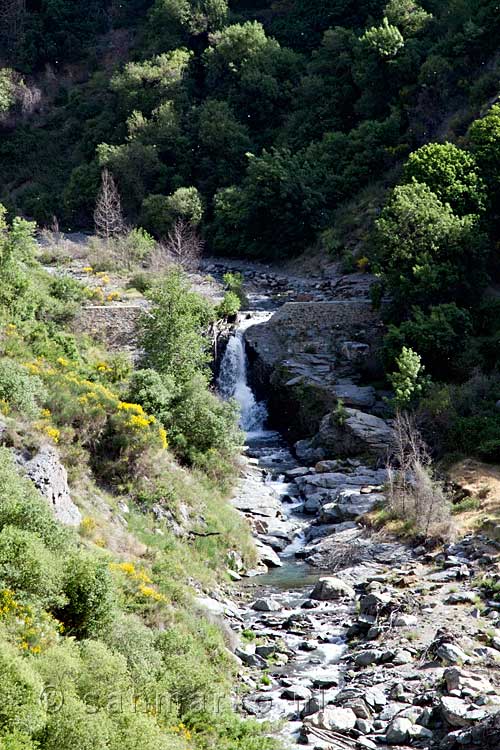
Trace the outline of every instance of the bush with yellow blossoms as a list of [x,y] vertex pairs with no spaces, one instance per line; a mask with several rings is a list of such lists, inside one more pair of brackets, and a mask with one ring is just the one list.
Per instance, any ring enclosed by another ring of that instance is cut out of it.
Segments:
[[[57,443],[64,438],[69,441],[76,441],[95,455],[105,456],[107,460],[118,466],[120,472],[131,471],[143,452],[149,449],[165,450],[168,444],[166,432],[153,416],[146,413],[141,405],[124,401],[108,386],[82,376],[67,359],[60,357],[54,365],[40,358],[23,364],[30,375],[35,375],[44,383],[48,394],[46,400],[48,407],[42,414],[42,419],[35,421],[35,427]],[[108,372],[108,366],[102,363],[96,367],[98,372]]]

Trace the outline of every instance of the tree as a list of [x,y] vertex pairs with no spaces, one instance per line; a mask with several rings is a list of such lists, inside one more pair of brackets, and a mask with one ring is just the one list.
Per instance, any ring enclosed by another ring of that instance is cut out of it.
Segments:
[[389,0],[385,8],[384,12],[390,24],[396,25],[405,36],[413,35],[423,30],[430,21],[433,16],[425,10],[413,0]]
[[122,213],[120,196],[112,175],[106,167],[102,172],[100,190],[97,199],[94,214],[94,222],[96,233],[108,241],[112,238],[123,234],[125,230],[125,226]]
[[197,233],[196,228],[184,219],[177,219],[169,233],[167,238],[163,245],[164,250],[169,258],[186,270],[195,270],[199,265],[203,247],[203,242]]
[[374,238],[375,257],[374,262],[391,296],[396,313],[404,317],[416,305],[426,308],[430,305],[440,304],[458,299],[462,300],[464,305],[474,302],[487,280],[485,265],[488,248],[487,239],[479,229],[477,217],[470,215],[459,217],[454,214],[450,206],[442,202],[428,187],[415,181],[409,184],[396,187],[377,221]]
[[397,370],[388,376],[394,391],[394,403],[399,408],[407,408],[423,391],[430,381],[424,375],[425,368],[422,364],[420,354],[407,347],[403,347],[401,352],[396,361]]
[[363,42],[377,53],[383,58],[389,59],[395,57],[400,50],[404,47],[404,39],[401,33],[397,27],[389,23],[387,17],[384,18],[381,26],[369,28],[361,38]]
[[213,311],[209,302],[191,290],[187,279],[180,270],[172,270],[158,286],[154,288],[150,294],[152,308],[143,318],[142,328],[143,332],[142,341],[147,365],[151,366],[161,374],[169,376],[176,387],[183,388],[198,372],[207,376],[208,352],[209,340],[203,335],[212,319]]
[[[187,245],[189,234],[192,235],[189,239],[194,240],[196,233],[189,230],[198,227],[203,215],[203,204],[197,189],[193,187],[181,187],[168,196],[152,194],[147,197],[142,203],[141,223],[157,237],[164,238],[171,234],[178,240],[183,236]],[[198,256],[201,251],[201,243],[198,249]],[[180,226],[175,228],[178,221]],[[194,241],[189,244],[194,245]]]
[[484,210],[486,197],[486,186],[479,175],[475,158],[472,154],[448,142],[443,144],[437,143],[431,143],[421,147],[409,156],[404,169],[405,182],[410,182],[414,179],[420,183],[426,184],[443,203],[448,203],[457,214],[478,213]]
[[469,311],[459,308],[454,302],[430,307],[427,312],[414,308],[409,319],[402,322],[400,326],[390,325],[384,340],[385,358],[388,366],[392,366],[403,346],[418,350],[427,369],[432,375],[442,380],[463,375],[462,368],[468,369],[464,356],[471,348],[472,320]]

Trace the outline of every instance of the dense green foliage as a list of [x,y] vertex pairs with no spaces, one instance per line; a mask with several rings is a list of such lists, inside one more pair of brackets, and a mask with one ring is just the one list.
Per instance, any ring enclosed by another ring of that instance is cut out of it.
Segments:
[[[107,353],[97,342],[70,333],[67,326],[90,290],[70,276],[45,272],[37,260],[32,225],[18,218],[8,224],[0,206],[0,425],[0,673],[0,748],[7,750],[137,750],[273,749],[274,744],[257,725],[244,723],[233,714],[229,700],[235,664],[227,649],[221,629],[208,621],[194,602],[193,580],[206,587],[225,577],[235,549],[252,565],[254,555],[246,522],[225,504],[223,490],[234,474],[234,459],[239,440],[234,407],[221,401],[211,390],[208,367],[207,334],[218,313],[210,302],[191,290],[186,276],[178,270],[156,274],[149,287],[152,306],[143,323],[144,369],[134,369],[124,355]],[[15,449],[30,458],[42,445],[57,446],[70,477],[72,495],[77,497],[86,511],[78,530],[65,529],[56,521],[51,507],[15,462]],[[93,242],[95,256],[104,264],[137,263],[157,247],[151,237],[136,230],[113,243]],[[127,510],[120,523],[115,520],[125,503]],[[201,533],[191,539],[186,526]]]
[[[52,0],[27,8],[15,38],[8,39],[5,71],[0,84],[0,112],[15,111],[16,88],[24,86],[25,115],[8,119],[0,136],[3,198],[8,205],[46,223],[55,215],[67,226],[90,226],[101,166],[107,165],[118,183],[128,220],[164,237],[178,215],[200,224],[211,249],[217,252],[282,257],[306,251],[324,231],[336,226],[337,211],[364,186],[395,180],[393,171],[405,156],[440,132],[458,138],[494,90],[498,72],[495,54],[500,21],[494,0],[469,4],[455,0],[363,0],[340,0],[327,4],[300,0],[276,10],[265,2],[257,7],[241,2],[228,6],[225,0],[131,0],[118,6],[108,0],[93,0],[91,6]],[[471,135],[477,144],[466,155],[451,144],[436,151],[433,145],[408,162],[404,179],[425,184],[461,218],[484,207],[484,182],[492,184],[494,124],[485,120]],[[36,97],[28,94],[40,89],[47,114],[39,128]],[[67,88],[64,76],[77,61],[81,66],[76,85]],[[332,249],[341,250],[349,238],[336,228]],[[46,80],[42,72],[48,64],[56,71],[55,79]],[[489,174],[475,174],[487,158]],[[460,110],[462,119],[451,119],[452,112]],[[20,151],[29,155],[21,164]]]

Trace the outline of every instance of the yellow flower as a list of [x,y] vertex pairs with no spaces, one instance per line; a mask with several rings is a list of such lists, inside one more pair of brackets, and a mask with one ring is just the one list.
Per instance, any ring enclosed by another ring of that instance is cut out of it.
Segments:
[[356,261],[357,266],[360,271],[365,272],[369,264],[369,260],[367,257],[363,256]]
[[161,426],[158,430],[158,432],[162,449],[167,449],[168,447],[167,433],[165,429]]
[[107,294],[106,299],[109,302],[116,301],[114,300],[119,300],[121,296],[119,292],[115,291]]
[[60,430],[57,428],[53,426],[48,425],[43,428],[43,430],[46,435],[52,439],[54,443],[58,443],[60,438]]
[[70,363],[69,362],[68,360],[62,357],[57,358],[57,362],[60,366],[64,367],[68,367]]
[[0,413],[6,416],[9,414],[10,410],[10,406],[6,400],[4,399],[0,399]]
[[45,418],[49,418],[51,415],[51,411],[48,409],[43,409],[41,412],[41,416]]
[[144,411],[141,405],[133,403],[126,402],[120,401],[118,404],[118,409],[124,411],[129,411],[133,412],[138,415],[143,415]]
[[93,271],[93,267],[91,266],[87,266],[82,269],[84,273],[92,273]]
[[167,601],[166,597],[152,587],[151,586],[139,585],[139,591],[145,598],[149,598],[155,601]]
[[135,428],[143,429],[149,427],[150,423],[150,418],[140,415],[132,414],[126,422],[126,426],[130,427]]

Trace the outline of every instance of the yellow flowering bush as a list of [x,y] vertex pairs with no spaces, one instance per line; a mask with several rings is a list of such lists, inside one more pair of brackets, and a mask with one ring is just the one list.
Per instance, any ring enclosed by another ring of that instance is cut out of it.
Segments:
[[17,600],[14,592],[10,589],[2,589],[0,593],[0,621],[12,638],[19,649],[35,655],[41,653],[56,642],[59,634],[63,631],[63,627],[54,617],[44,610],[38,610]]
[[145,570],[139,569],[131,562],[123,562],[119,563],[110,563],[110,569],[118,575],[123,591],[133,604],[135,602],[141,605],[154,604],[160,602],[167,602],[168,600],[165,596],[156,589],[150,576]]
[[[80,444],[92,451],[99,450],[111,461],[120,463],[122,467],[132,471],[135,462],[147,448],[162,450],[167,447],[167,437],[164,431],[159,430],[155,417],[146,413],[141,405],[124,401],[108,386],[84,377],[65,359],[60,357],[55,366],[40,358],[24,364],[29,373],[38,376],[47,388],[47,407],[45,414],[50,415],[57,424],[51,424],[48,416],[34,425],[55,442],[60,441],[61,429],[69,430],[68,437],[76,436]],[[106,363],[98,363],[96,370],[101,371],[109,368]]]

